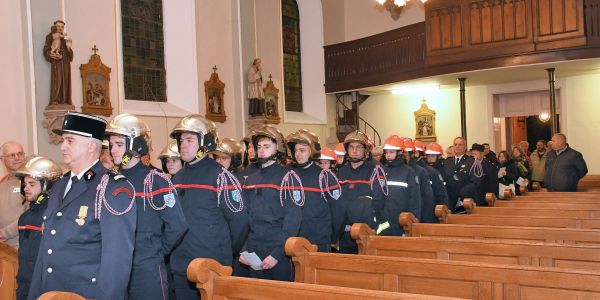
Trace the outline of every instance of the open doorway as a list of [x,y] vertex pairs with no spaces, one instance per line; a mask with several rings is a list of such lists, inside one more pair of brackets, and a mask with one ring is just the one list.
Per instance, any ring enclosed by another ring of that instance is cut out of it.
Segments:
[[[514,145],[522,141],[528,141],[530,152],[534,150],[537,141],[542,139],[548,141],[551,137],[550,103],[548,91],[531,91],[533,92],[513,93],[494,95],[494,131],[495,151],[508,150]],[[556,95],[558,125],[560,129],[560,94],[558,89]]]
[[[538,115],[532,115],[528,116],[506,117],[503,123],[509,125],[505,131],[507,143],[507,149],[522,141],[526,141],[529,143],[529,147],[528,151],[531,152],[535,150],[537,141],[542,140],[546,142],[551,139],[551,120],[545,120]],[[561,115],[557,115],[559,121]]]

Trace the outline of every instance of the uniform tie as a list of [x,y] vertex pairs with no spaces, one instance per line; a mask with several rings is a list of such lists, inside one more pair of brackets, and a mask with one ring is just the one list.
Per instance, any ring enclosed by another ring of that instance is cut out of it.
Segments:
[[68,185],[66,189],[65,188],[65,193],[63,197],[64,198],[66,197],[72,188],[79,180],[79,178],[75,175],[73,176],[72,176]]

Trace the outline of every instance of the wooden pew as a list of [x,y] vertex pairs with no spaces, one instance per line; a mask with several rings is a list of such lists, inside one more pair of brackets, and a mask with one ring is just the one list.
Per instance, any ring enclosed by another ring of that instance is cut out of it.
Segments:
[[537,216],[558,217],[560,216],[568,218],[600,218],[600,209],[595,210],[573,209],[566,209],[538,208],[533,208],[529,207],[525,208],[521,207],[481,207],[469,206],[469,213],[476,215],[488,215],[511,216]]
[[332,299],[374,299],[412,299],[416,300],[433,299],[454,299],[456,298],[437,297],[385,291],[378,291],[353,288],[343,288],[330,286],[255,279],[230,276],[232,271],[230,267],[226,267],[211,259],[195,259],[188,265],[187,276],[190,281],[195,283],[201,294],[201,300],[244,299],[248,300],[259,299]]
[[323,253],[315,252],[307,240],[300,238],[290,238],[286,243],[285,249],[287,255],[292,257],[296,272],[296,282],[368,289],[415,293],[473,299],[567,299],[600,298],[600,272],[554,268],[494,264],[407,258]]
[[[591,196],[587,193],[565,193],[565,195],[554,195],[554,193],[532,193],[522,196],[514,196],[509,193],[501,200],[512,201],[550,202],[557,203],[600,203],[600,193],[596,196]],[[489,192],[486,196],[486,201],[488,204],[495,202],[495,195]]]
[[556,216],[523,216],[503,215],[463,214],[451,214],[450,210],[444,205],[437,205],[435,209],[435,214],[441,224],[447,224],[482,225],[507,226],[544,227],[563,228],[596,229],[600,229],[600,218],[569,218],[560,216],[561,211],[557,209]]
[[[524,207],[541,208],[564,209],[572,209],[595,210],[600,209],[600,203],[572,203],[564,202],[560,203],[546,202],[537,201],[533,200],[529,201],[509,201],[497,200],[494,205],[496,207]],[[566,198],[565,201],[569,201]]]
[[411,213],[406,212],[400,214],[400,224],[403,226],[406,236],[418,237],[422,236],[427,237],[442,237],[463,238],[486,239],[494,239],[506,241],[522,241],[552,243],[564,244],[600,246],[600,230],[588,229],[555,228],[539,227],[496,226],[494,225],[473,225],[451,224],[424,224],[418,223],[418,219]]
[[492,263],[553,267],[599,271],[600,267],[600,248],[591,246],[579,246],[535,243],[464,239],[415,237],[401,237],[379,236],[366,224],[355,223],[351,229],[351,235],[357,242],[359,249],[359,254],[368,255],[414,258],[422,258],[444,260]]
[[17,286],[16,277],[18,269],[18,254],[16,249],[9,245],[5,243],[0,243],[0,299],[16,299],[16,290]]
[[38,296],[37,300],[85,300],[85,298],[75,293],[70,292],[58,291],[51,291],[43,294],[39,297]]

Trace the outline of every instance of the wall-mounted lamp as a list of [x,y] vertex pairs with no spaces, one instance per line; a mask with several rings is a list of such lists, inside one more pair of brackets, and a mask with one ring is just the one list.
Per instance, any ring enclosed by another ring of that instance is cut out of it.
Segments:
[[550,120],[550,114],[547,112],[544,112],[540,113],[538,117],[539,117],[540,121],[545,123],[546,122]]
[[415,86],[409,86],[398,88],[392,89],[391,93],[396,95],[400,94],[421,93],[426,93],[437,92],[439,89],[439,85],[419,85]]

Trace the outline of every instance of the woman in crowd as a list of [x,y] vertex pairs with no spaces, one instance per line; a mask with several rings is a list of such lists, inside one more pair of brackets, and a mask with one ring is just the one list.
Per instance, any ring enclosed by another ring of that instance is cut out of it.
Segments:
[[530,176],[530,169],[529,164],[525,155],[522,149],[518,146],[514,146],[512,152],[513,158],[517,168],[517,177],[515,182],[515,186],[516,194],[519,195],[521,194],[519,190],[520,186],[517,182],[526,181],[528,184]]
[[[512,159],[507,151],[501,151],[498,155],[499,170],[498,173],[499,183],[505,186],[515,186],[515,182],[518,177],[518,172],[517,167],[513,159]],[[499,191],[502,196],[504,191]]]

